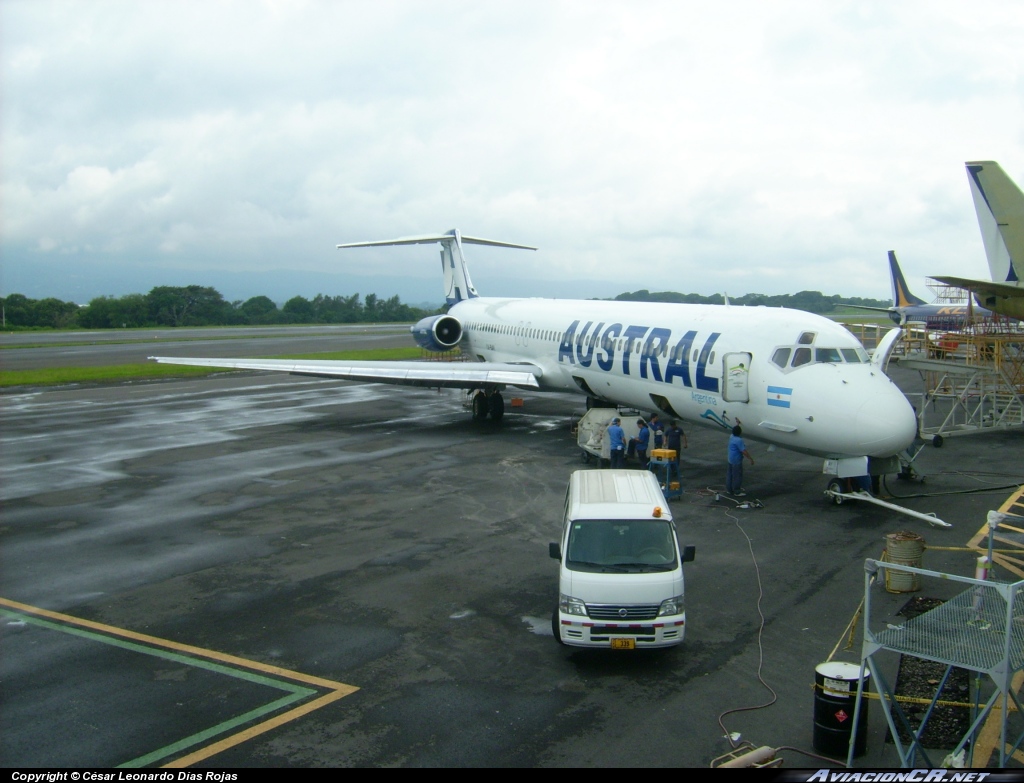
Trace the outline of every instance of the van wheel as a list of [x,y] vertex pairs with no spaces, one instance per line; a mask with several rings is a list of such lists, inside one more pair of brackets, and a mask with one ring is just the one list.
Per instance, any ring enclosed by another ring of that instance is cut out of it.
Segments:
[[556,642],[563,644],[565,643],[561,640],[560,631],[559,615],[557,607],[553,612],[551,623],[552,633]]

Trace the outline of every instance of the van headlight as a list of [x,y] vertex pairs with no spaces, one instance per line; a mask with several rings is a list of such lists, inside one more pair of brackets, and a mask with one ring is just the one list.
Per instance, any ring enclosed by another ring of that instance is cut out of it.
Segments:
[[584,602],[577,598],[560,593],[559,604],[560,611],[566,614],[574,615],[587,616],[587,611]]
[[666,616],[683,614],[685,612],[684,595],[680,595],[664,600],[661,604],[659,608],[658,616]]

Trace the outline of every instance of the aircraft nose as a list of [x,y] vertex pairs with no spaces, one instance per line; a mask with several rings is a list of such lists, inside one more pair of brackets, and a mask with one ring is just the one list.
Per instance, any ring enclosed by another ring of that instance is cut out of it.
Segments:
[[900,390],[892,383],[885,379],[884,385],[880,384],[876,387],[874,394],[866,395],[854,418],[854,431],[858,433],[866,455],[874,457],[884,457],[898,454],[909,446],[917,435],[917,422],[913,408]]

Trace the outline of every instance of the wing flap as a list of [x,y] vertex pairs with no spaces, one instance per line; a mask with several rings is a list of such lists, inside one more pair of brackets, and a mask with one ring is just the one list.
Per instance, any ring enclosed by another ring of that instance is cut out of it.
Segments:
[[533,365],[505,364],[481,362],[409,362],[308,360],[161,357],[148,357],[158,363],[221,368],[259,370],[309,376],[437,388],[478,388],[484,385],[508,385],[532,388],[539,388],[537,379],[542,373],[541,369]]

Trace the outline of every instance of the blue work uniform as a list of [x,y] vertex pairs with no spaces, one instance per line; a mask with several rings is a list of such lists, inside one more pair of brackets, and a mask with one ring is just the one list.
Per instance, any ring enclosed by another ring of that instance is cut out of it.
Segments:
[[625,466],[625,435],[624,431],[620,425],[613,423],[608,426],[610,466],[613,468],[620,468]]
[[741,436],[731,435],[728,444],[728,465],[726,487],[726,492],[732,494],[742,492],[743,470],[743,459],[746,448],[744,440]]
[[646,424],[641,425],[636,440],[636,450],[637,456],[642,466],[646,468],[648,464],[648,459],[647,455],[650,439],[650,430]]

